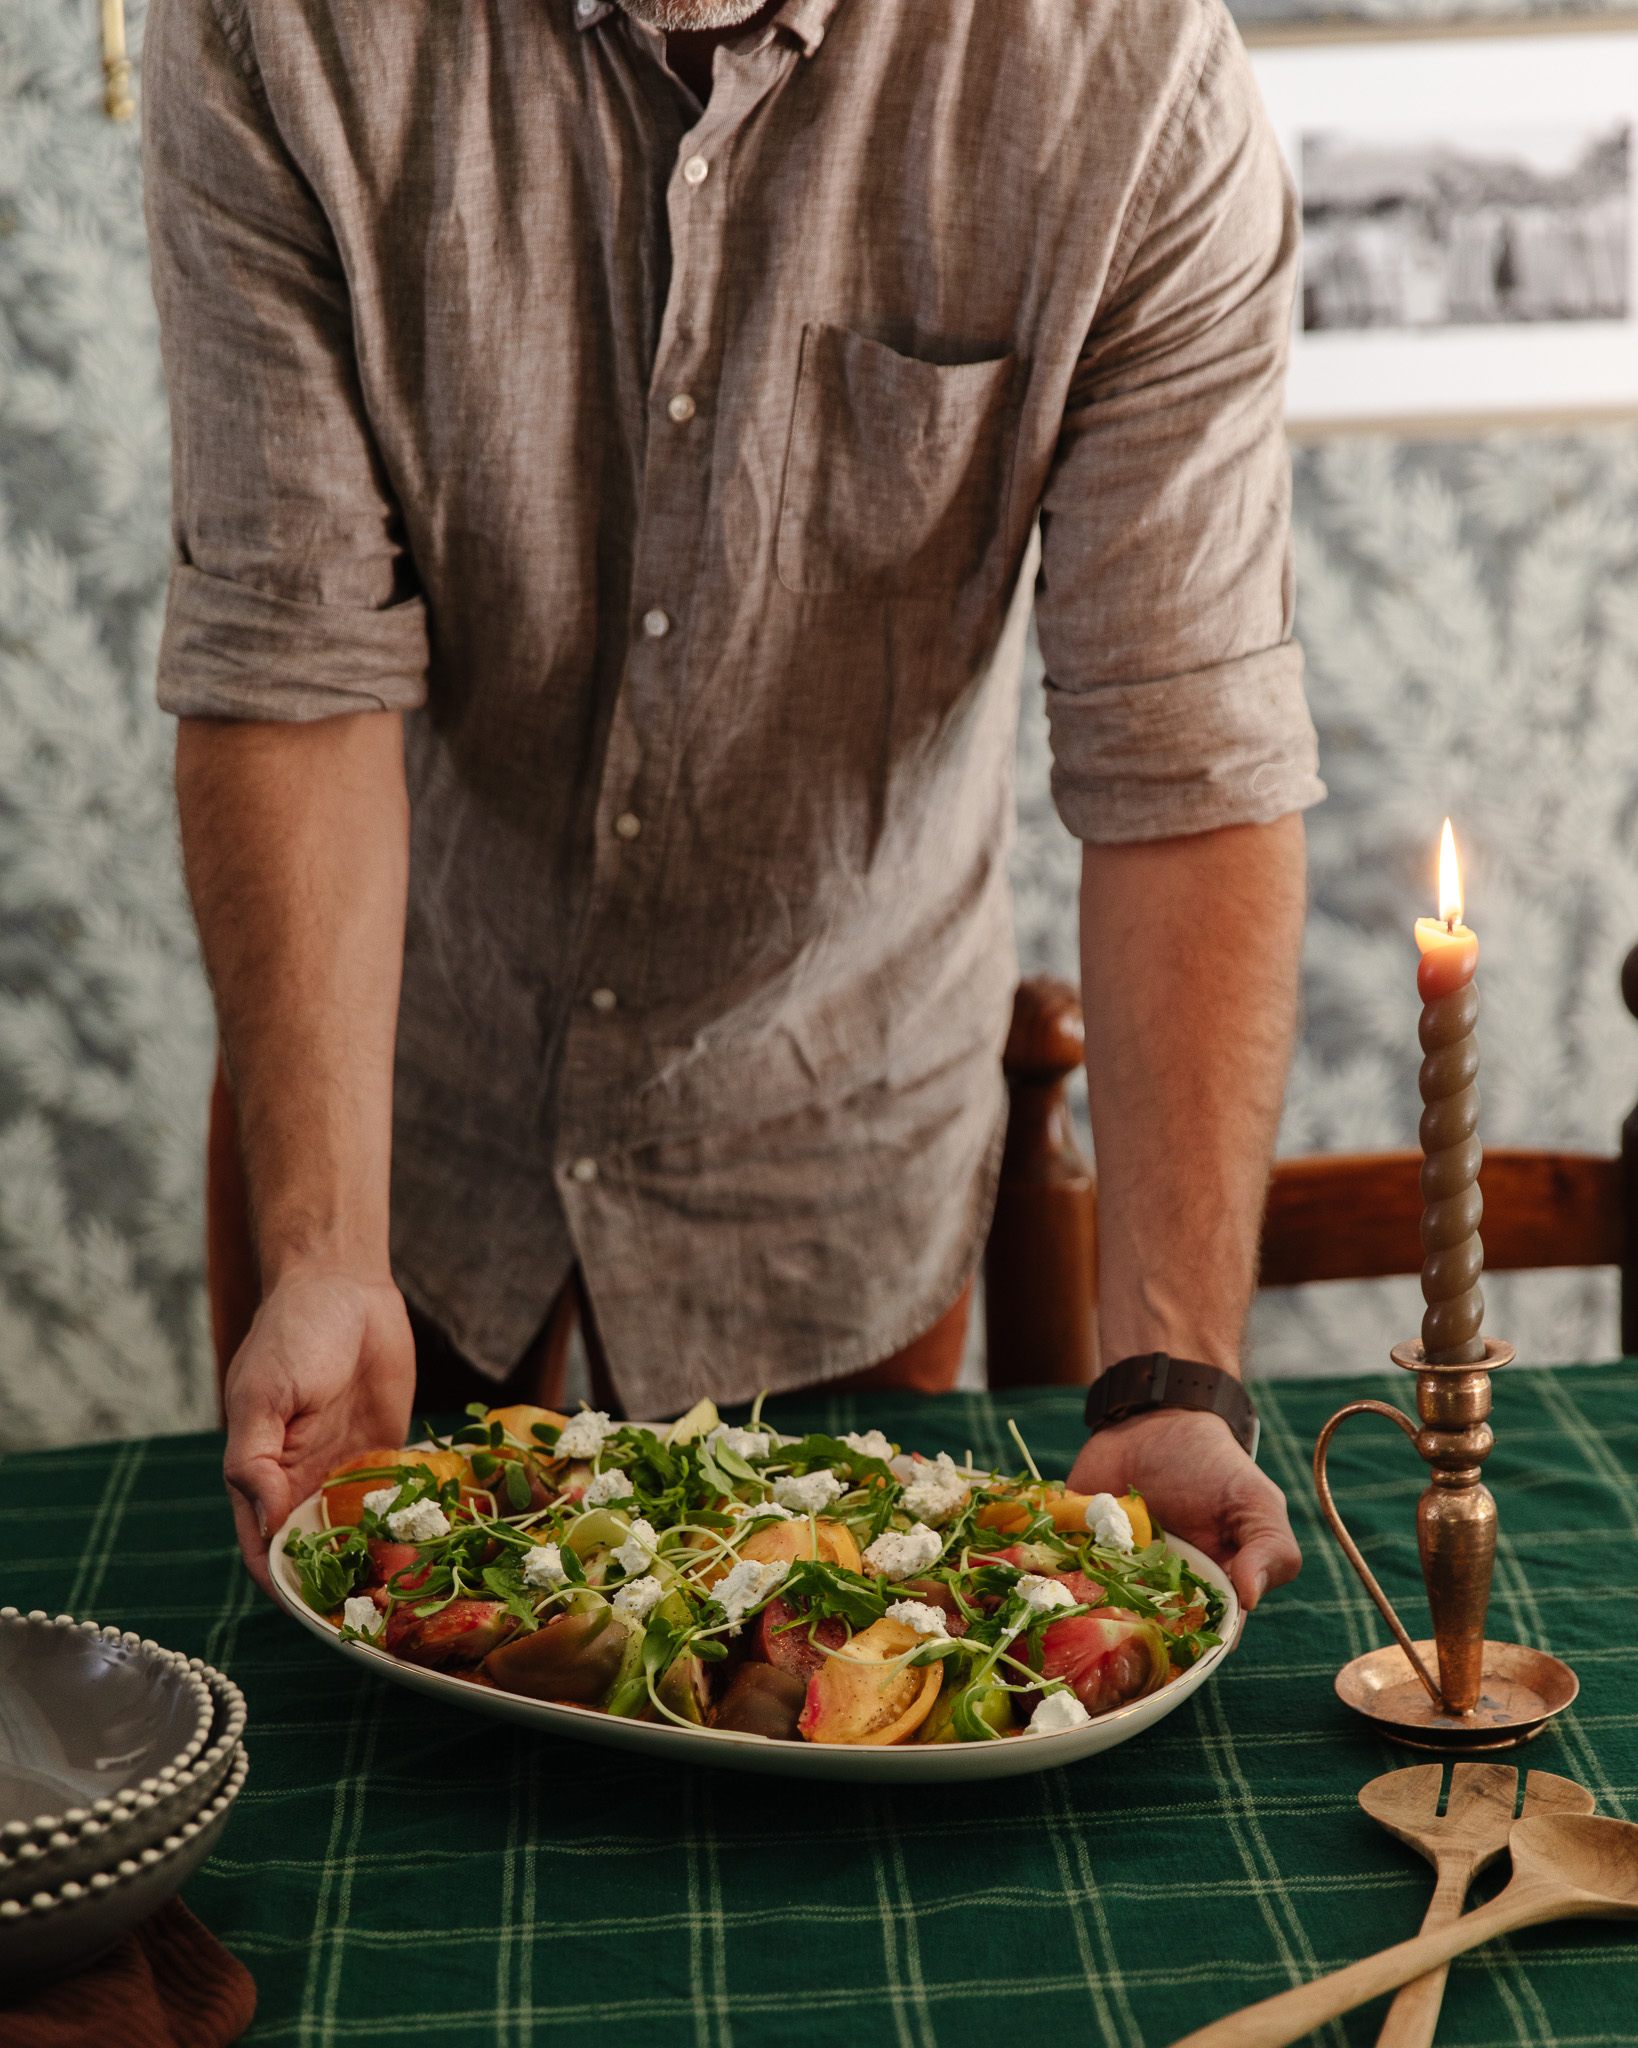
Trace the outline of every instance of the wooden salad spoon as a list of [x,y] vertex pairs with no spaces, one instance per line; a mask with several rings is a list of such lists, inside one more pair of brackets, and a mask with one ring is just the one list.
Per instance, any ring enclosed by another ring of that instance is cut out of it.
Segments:
[[1515,1823],[1509,1841],[1514,1875],[1496,1899],[1455,1920],[1306,1985],[1296,1987],[1182,2037],[1172,2048],[1283,2048],[1329,2020],[1444,1963],[1457,1954],[1519,1928],[1567,1917],[1638,1918],[1638,1825],[1593,1815],[1551,1814]]
[[[1498,1764],[1456,1763],[1445,1814],[1436,1813],[1444,1766],[1436,1763],[1385,1773],[1362,1788],[1358,1796],[1362,1809],[1393,1835],[1417,1850],[1436,1866],[1437,1885],[1422,1925],[1423,1933],[1460,1917],[1472,1880],[1501,1856],[1513,1826],[1518,1774],[1514,1768]],[[1449,1967],[1443,1964],[1400,1989],[1378,2034],[1376,2048],[1431,2048]],[[1520,1819],[1551,1813],[1592,1813],[1595,1803],[1591,1794],[1572,1780],[1535,1770],[1528,1773]]]

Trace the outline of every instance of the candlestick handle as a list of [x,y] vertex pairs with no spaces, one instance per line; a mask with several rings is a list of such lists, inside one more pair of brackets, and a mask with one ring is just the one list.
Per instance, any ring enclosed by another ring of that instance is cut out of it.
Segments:
[[1372,1411],[1391,1419],[1415,1444],[1420,1434],[1416,1423],[1395,1407],[1378,1401],[1364,1400],[1345,1405],[1325,1423],[1316,1442],[1313,1460],[1314,1480],[1323,1515],[1348,1560],[1389,1627],[1436,1708],[1443,1712],[1444,1704],[1439,1687],[1425,1667],[1412,1640],[1346,1528],[1335,1505],[1327,1476],[1327,1460],[1331,1439],[1339,1426],[1348,1416]]

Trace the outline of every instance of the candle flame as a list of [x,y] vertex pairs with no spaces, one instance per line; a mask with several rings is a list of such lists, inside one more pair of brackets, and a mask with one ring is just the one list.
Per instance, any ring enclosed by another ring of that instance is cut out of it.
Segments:
[[1448,817],[1444,823],[1441,841],[1439,867],[1439,916],[1451,930],[1462,921],[1463,903],[1459,869],[1451,824]]

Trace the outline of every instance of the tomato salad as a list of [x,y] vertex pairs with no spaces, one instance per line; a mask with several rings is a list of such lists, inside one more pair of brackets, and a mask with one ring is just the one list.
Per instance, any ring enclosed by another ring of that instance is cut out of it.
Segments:
[[1139,1497],[1082,1496],[1042,1479],[1020,1438],[1027,1469],[1012,1477],[902,1452],[878,1431],[790,1438],[758,1421],[726,1425],[707,1401],[667,1429],[612,1421],[599,1411],[567,1417],[534,1407],[470,1408],[470,1426],[420,1448],[372,1451],[331,1472],[322,1488],[324,1528],[285,1541],[305,1601],[349,1639],[485,1687],[623,1716],[820,1743],[883,1744],[990,1741],[1068,1729],[1160,1689],[1216,1642],[1224,1599],[1168,1547]]

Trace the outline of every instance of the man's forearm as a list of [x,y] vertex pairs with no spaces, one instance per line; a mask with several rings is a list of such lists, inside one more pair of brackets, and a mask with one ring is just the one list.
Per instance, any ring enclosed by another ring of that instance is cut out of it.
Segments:
[[1261,1210],[1295,1027],[1299,955],[1305,905],[1304,831],[1300,817],[1146,844],[1084,847],[1081,902],[1082,971],[1089,1087],[1100,1197],[1100,1337],[1104,1361],[1158,1349],[1238,1370],[1241,1331],[1254,1282]]
[[392,1077],[408,865],[408,816],[400,720],[395,714],[370,713],[304,725],[183,720],[178,735],[177,786],[185,865],[237,1103],[265,1287],[295,1265],[344,1271],[363,1279],[386,1280]]

